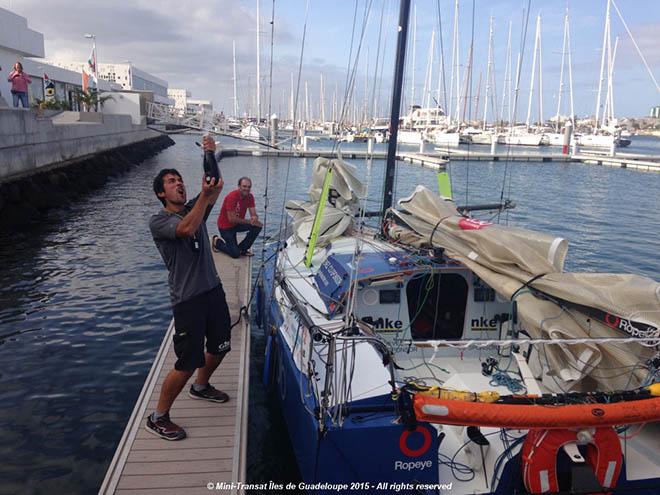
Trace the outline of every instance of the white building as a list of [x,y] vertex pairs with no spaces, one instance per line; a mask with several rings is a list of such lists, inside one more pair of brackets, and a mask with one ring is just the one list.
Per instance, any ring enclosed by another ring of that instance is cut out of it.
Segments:
[[[138,68],[130,62],[122,63],[98,63],[98,74],[100,79],[119,85],[122,89],[130,91],[151,91],[154,95],[154,101],[158,103],[169,104],[174,104],[168,96],[168,82],[162,79]],[[58,60],[49,61],[54,65],[71,70],[76,70],[80,71],[87,62]]]
[[186,113],[189,114],[196,114],[202,111],[209,112],[213,111],[213,103],[209,100],[187,98]]
[[167,93],[168,97],[174,100],[174,108],[180,111],[182,114],[185,113],[187,106],[187,102],[191,95],[190,91],[185,89],[173,88],[168,88]]
[[[28,94],[31,105],[38,99],[44,99],[44,92],[43,79],[45,73],[55,85],[55,95],[58,99],[67,101],[72,109],[77,109],[77,104],[73,96],[75,89],[82,89],[82,77],[80,65],[74,70],[69,70],[49,64],[43,57],[45,53],[43,34],[28,28],[27,19],[5,9],[0,8],[0,72],[0,93],[8,105],[12,105],[12,100],[10,92],[11,84],[6,80],[15,62],[20,62],[23,66],[25,72],[31,77],[32,81],[28,88]],[[99,87],[103,90],[109,91],[118,87],[102,80]]]

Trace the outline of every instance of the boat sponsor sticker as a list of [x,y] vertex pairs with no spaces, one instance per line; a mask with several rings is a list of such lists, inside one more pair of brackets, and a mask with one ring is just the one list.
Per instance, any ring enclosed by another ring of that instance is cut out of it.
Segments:
[[425,461],[395,461],[394,466],[395,471],[399,470],[402,471],[411,471],[424,470],[432,467],[433,463],[430,459]]
[[660,329],[655,326],[625,318],[618,315],[607,312],[600,309],[575,303],[561,299],[556,299],[561,303],[569,307],[572,307],[580,311],[602,323],[612,329],[621,331],[632,337],[642,339],[655,339],[660,338]]
[[[399,447],[402,453],[408,457],[418,457],[426,453],[431,445],[431,435],[428,429],[419,425],[413,430],[404,430],[401,435],[399,441]],[[430,459],[429,461],[421,461],[410,463],[399,461],[395,461],[395,470],[426,469],[425,462],[431,463]],[[409,438],[412,436],[418,438],[420,433],[422,437],[422,444],[416,448],[411,448],[409,444]],[[421,465],[417,467],[413,467],[418,464]],[[423,466],[419,463],[425,464]]]
[[372,326],[375,331],[392,332],[400,331],[403,327],[403,320],[394,320],[387,317],[383,318],[384,317],[375,318],[371,316],[366,316],[362,318],[364,322]]
[[611,328],[620,330],[627,333],[633,337],[646,338],[658,338],[660,334],[659,328],[630,320],[608,313],[604,313],[603,322]]

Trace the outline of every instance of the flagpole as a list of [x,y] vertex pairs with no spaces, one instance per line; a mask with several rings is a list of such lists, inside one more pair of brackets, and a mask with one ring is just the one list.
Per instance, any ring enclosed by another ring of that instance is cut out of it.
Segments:
[[99,89],[98,65],[98,57],[96,45],[96,38],[93,34],[93,44],[94,62],[94,66],[95,86],[97,97],[95,106],[97,113],[99,110],[99,99],[100,93]]
[[97,95],[97,99],[95,105],[95,109],[98,113],[99,107],[98,97],[99,95],[99,89],[98,66],[98,60],[96,44],[96,38],[95,34],[85,34],[84,37],[87,38],[91,38],[93,43],[92,56],[94,74],[95,86],[95,90]]

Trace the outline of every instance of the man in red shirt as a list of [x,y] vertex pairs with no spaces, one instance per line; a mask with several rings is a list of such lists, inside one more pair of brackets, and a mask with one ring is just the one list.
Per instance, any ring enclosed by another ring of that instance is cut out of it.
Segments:
[[[224,252],[233,258],[237,258],[242,255],[252,256],[250,248],[262,229],[262,225],[256,213],[254,197],[251,193],[251,178],[243,177],[238,180],[238,188],[225,196],[217,222],[217,226],[224,243],[217,236],[213,236],[212,245],[215,250]],[[246,236],[240,244],[237,243],[237,232],[247,232]],[[251,215],[249,220],[245,218],[248,209]]]

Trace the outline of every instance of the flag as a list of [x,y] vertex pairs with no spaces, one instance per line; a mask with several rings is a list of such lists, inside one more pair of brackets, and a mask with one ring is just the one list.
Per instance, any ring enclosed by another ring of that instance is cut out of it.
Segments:
[[83,87],[83,91],[86,91],[89,86],[89,80],[91,76],[97,88],[98,86],[98,81],[96,77],[96,58],[95,47],[93,47],[89,57],[87,61],[83,66],[82,77]]
[[86,72],[84,68],[83,67],[82,76],[82,88],[83,92],[86,92],[89,87],[89,76]]
[[45,72],[44,74],[43,82],[44,88],[44,95],[46,100],[50,100],[54,98],[55,96],[55,84],[49,79],[47,74]]

